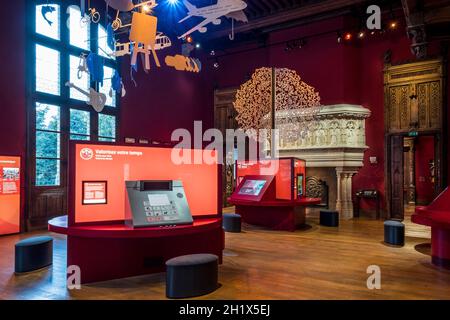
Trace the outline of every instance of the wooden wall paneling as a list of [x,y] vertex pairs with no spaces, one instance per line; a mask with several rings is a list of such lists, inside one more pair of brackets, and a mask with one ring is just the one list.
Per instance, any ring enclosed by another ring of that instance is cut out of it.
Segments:
[[[225,89],[219,89],[215,90],[214,99],[214,127],[222,132],[223,137],[226,138],[226,129],[237,129],[238,125],[236,119],[236,114],[233,103],[234,103],[237,90],[237,88],[227,88]],[[229,205],[227,201],[228,197],[232,194],[234,187],[234,163],[228,163],[226,160],[226,156],[224,153],[224,163],[222,175],[223,187],[223,203],[225,207]],[[224,139],[224,149],[226,146],[226,142]]]

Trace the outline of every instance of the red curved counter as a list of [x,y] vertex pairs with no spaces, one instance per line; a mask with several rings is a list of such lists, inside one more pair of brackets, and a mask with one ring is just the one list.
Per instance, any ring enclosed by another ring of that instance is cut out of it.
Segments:
[[48,226],[49,231],[61,234],[67,235],[67,266],[76,265],[80,267],[81,273],[81,283],[89,283],[159,272],[163,272],[165,268],[165,261],[177,256],[196,253],[211,253],[217,255],[221,262],[224,245],[224,235],[220,218],[209,219],[196,219],[192,225],[185,225],[173,227],[132,228],[122,223],[97,225],[80,225],[68,227],[67,215],[50,220]]
[[295,231],[297,227],[305,223],[306,215],[306,207],[311,205],[320,204],[322,199],[314,198],[302,198],[294,200],[272,200],[252,201],[232,199],[227,200],[236,206],[236,213],[240,214],[244,222],[254,225],[264,226],[276,230]]
[[450,190],[448,187],[444,192],[439,195],[428,207],[418,207],[411,218],[412,222],[423,225],[430,226],[432,237],[431,241],[432,251],[432,263],[438,266],[441,266],[450,269]]

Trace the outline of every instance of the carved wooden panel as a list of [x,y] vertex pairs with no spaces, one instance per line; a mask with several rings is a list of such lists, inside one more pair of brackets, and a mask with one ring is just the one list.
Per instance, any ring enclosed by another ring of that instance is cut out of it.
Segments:
[[43,188],[35,188],[34,192],[32,192],[31,199],[32,199],[31,204],[29,211],[33,213],[32,215],[30,214],[28,218],[28,226],[29,230],[39,229],[46,225],[48,220],[54,217],[63,215],[67,214],[66,199],[66,188],[55,188],[51,189]]
[[[215,107],[214,116],[214,127],[222,132],[222,133],[225,138],[227,129],[237,129],[238,125],[235,119],[235,112],[233,104],[236,96],[237,88],[229,88],[225,89],[219,89],[215,91],[214,103]],[[224,160],[225,165],[222,167],[223,195],[223,202],[224,206],[228,206],[227,200],[232,194],[234,186],[234,163],[226,163],[226,154]]]
[[389,213],[391,218],[403,219],[404,213],[404,209],[403,176],[403,136],[392,136],[390,144],[390,159],[389,163],[390,169],[390,198],[391,200],[389,208]]
[[[444,74],[441,60],[432,60],[393,66],[389,65],[385,66],[385,99],[386,133],[404,133],[412,130],[416,131],[438,131],[442,130],[443,122],[443,82]],[[411,100],[417,96],[418,106],[418,127],[413,123],[414,116]]]

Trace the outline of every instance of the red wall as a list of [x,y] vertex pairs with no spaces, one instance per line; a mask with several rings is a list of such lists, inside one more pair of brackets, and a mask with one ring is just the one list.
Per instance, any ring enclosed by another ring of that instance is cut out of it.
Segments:
[[[158,70],[154,66],[148,75],[141,71],[136,77],[139,86],[135,89],[129,79],[129,71],[127,61],[123,62],[124,76],[128,94],[122,101],[122,117],[119,132],[121,136],[142,137],[154,140],[169,141],[172,130],[181,127],[191,129],[195,120],[202,120],[205,128],[213,127],[213,88],[237,86],[243,83],[256,68],[266,66],[287,67],[295,69],[306,82],[314,86],[321,93],[323,104],[344,103],[357,103],[369,108],[373,114],[367,124],[367,143],[370,148],[365,155],[365,164],[370,156],[377,156],[380,162],[375,166],[366,165],[354,178],[354,188],[377,188],[384,192],[384,155],[382,58],[385,50],[392,49],[394,62],[413,58],[409,50],[409,43],[402,28],[394,34],[364,41],[362,45],[341,45],[336,42],[336,36],[332,34],[311,38],[304,48],[291,52],[285,52],[283,44],[277,46],[220,58],[220,68],[216,70],[212,66],[213,61],[204,59],[204,70],[200,75],[175,71],[164,66],[163,55],[159,54],[163,67]],[[0,51],[3,70],[1,79],[0,102],[0,154],[21,155],[24,170],[26,152],[25,43],[26,39],[25,24],[25,0],[6,1],[3,5],[3,11],[18,13],[5,15],[0,22],[1,30],[13,30],[13,32],[2,32],[2,43],[14,44]],[[340,18],[271,34],[269,38],[270,43],[306,36],[344,27],[347,22]],[[437,46],[432,44],[430,54],[437,53]],[[450,113],[448,113],[448,123],[450,123]],[[447,168],[450,172],[450,160]],[[447,94],[450,96],[450,85]]]
[[433,200],[434,196],[434,185],[431,180],[431,174],[430,170],[429,165],[430,160],[434,160],[435,155],[434,144],[434,138],[431,136],[421,136],[416,140],[415,149],[415,172],[416,198],[416,202],[421,205],[427,205]]
[[171,51],[158,52],[161,68],[156,67],[153,60],[151,60],[151,70],[147,75],[144,71],[139,57],[139,71],[133,75],[137,83],[137,87],[132,83],[130,75],[130,61],[129,57],[122,59],[122,71],[127,94],[121,101],[121,116],[120,135],[124,137],[145,138],[157,141],[170,142],[172,131],[178,128],[186,128],[192,132],[194,120],[204,121],[207,127],[212,127],[213,105],[205,103],[204,92],[202,85],[202,74],[178,71],[165,66],[164,60],[165,54],[180,54],[181,49],[175,49]]
[[[327,21],[273,33],[269,37],[269,44],[280,44],[269,47],[231,55],[219,57],[220,69],[214,69],[210,60],[208,72],[210,86],[215,86],[223,88],[239,85],[246,81],[257,67],[286,67],[296,70],[305,82],[315,87],[320,93],[323,104],[333,104],[340,103],[359,104],[371,110],[372,114],[366,124],[367,144],[369,148],[364,157],[364,166],[353,179],[353,189],[378,189],[385,196],[384,163],[384,100],[383,77],[383,55],[389,48],[392,52],[392,63],[415,59],[410,50],[410,43],[402,26],[395,31],[390,31],[383,35],[372,36],[368,35],[364,41],[355,41],[350,45],[337,43],[337,33],[323,34],[327,31],[337,30],[349,24],[342,18],[335,18]],[[285,41],[317,34],[323,35],[310,38],[302,49],[286,52],[285,47]],[[429,50],[430,55],[438,53],[438,44],[432,43]],[[369,157],[378,157],[378,165],[369,165]],[[213,101],[212,89],[210,89],[208,101]]]

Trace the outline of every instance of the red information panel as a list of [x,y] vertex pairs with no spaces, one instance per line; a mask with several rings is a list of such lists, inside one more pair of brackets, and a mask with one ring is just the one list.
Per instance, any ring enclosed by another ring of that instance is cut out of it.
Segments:
[[87,205],[92,204],[92,205],[101,204],[107,204],[107,181],[83,181],[83,199],[82,201],[83,205]]
[[0,156],[0,235],[16,233],[20,232],[20,157]]
[[[73,218],[73,223],[87,223],[124,220],[125,216],[126,190],[125,181],[149,180],[182,180],[192,215],[199,216],[219,215],[221,211],[219,200],[219,182],[220,170],[215,152],[210,150],[184,150],[193,159],[192,163],[177,164],[173,159],[174,153],[181,152],[171,148],[144,147],[84,144],[75,144],[74,165],[74,183],[71,187],[75,188],[73,212],[68,212]],[[214,160],[211,165],[206,163],[205,159]],[[95,205],[90,204],[101,201],[105,202]]]
[[260,161],[238,161],[236,174],[237,176],[237,187],[242,182],[245,176],[252,175],[275,175],[276,191],[276,198],[279,200],[294,200],[305,196],[306,180],[306,174],[305,170],[306,164],[304,160],[293,158],[279,158],[281,159],[276,159]]

